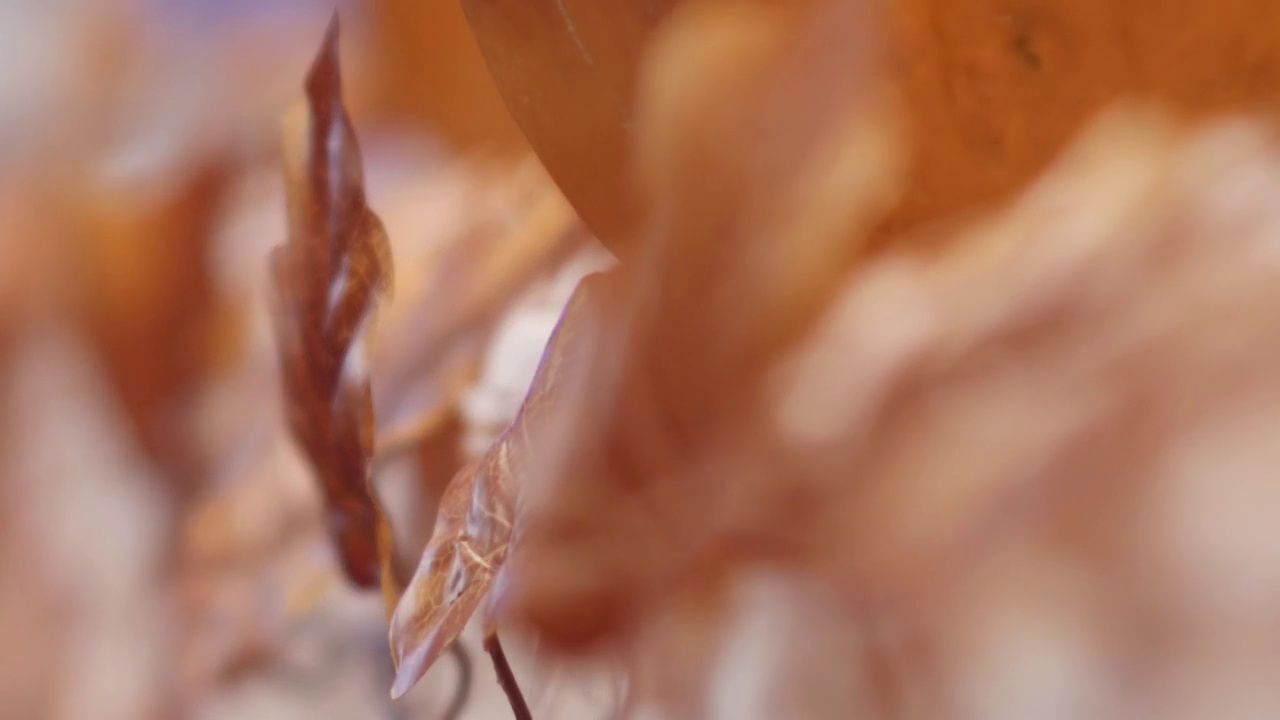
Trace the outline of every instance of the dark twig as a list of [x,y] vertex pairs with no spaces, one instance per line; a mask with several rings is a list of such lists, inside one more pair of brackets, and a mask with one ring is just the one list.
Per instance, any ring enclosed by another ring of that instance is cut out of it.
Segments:
[[506,695],[511,706],[515,720],[532,720],[532,715],[506,657],[497,634],[493,633],[486,637],[483,644],[484,648],[489,654],[493,663],[499,684]]
[[456,661],[458,673],[458,678],[454,695],[446,711],[442,716],[442,720],[458,720],[469,701],[472,689],[473,675],[473,667],[470,655],[461,642],[454,642],[450,648],[450,653]]

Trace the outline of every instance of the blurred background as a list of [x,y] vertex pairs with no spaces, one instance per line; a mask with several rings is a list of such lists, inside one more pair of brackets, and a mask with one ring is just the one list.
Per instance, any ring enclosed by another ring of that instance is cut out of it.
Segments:
[[[268,289],[268,253],[288,235],[280,133],[334,10],[333,0],[0,0],[0,702],[0,720],[219,720],[511,718],[484,654],[477,623],[404,699],[394,702],[383,599],[349,585],[334,557],[313,473],[286,429]],[[1167,492],[1125,486],[1129,448],[1156,441],[1130,435],[1060,472],[1062,494],[996,503],[1002,467],[1049,412],[1025,385],[1056,386],[1053,372],[1017,385],[964,385],[1014,356],[998,350],[936,383],[969,390],[936,396],[965,423],[923,401],[886,422],[898,456],[869,462],[865,476],[928,477],[918,485],[886,483],[861,510],[813,524],[859,550],[857,613],[792,590],[807,584],[769,573],[736,589],[715,642],[675,622],[663,650],[688,660],[704,640],[722,653],[691,717],[1270,718],[1280,714],[1280,466],[1259,433],[1267,413],[1255,408],[1202,457],[1189,450]],[[833,289],[822,301],[876,329],[852,339],[817,322],[786,328],[835,350],[787,360],[821,382],[790,379],[800,416],[863,427],[828,406],[855,406],[897,378],[842,361],[907,365],[918,304],[955,302],[958,321],[980,325],[998,305],[1062,319],[1042,293],[1088,286],[1073,254],[938,255],[946,237],[986,248],[975,236],[1043,237],[1063,248],[1109,221],[1133,167],[1176,167],[1159,203],[1135,200],[1133,231],[1272,241],[1279,195],[1274,147],[1226,132],[1186,150],[1166,125],[1245,110],[1269,124],[1280,92],[1280,6],[1260,0],[1212,3],[900,0],[882,5],[871,39],[894,106],[892,141],[911,149],[881,184],[901,191],[858,237],[861,248],[916,251],[903,266],[874,267],[865,297]],[[611,228],[622,160],[601,175],[576,175],[574,161],[616,149],[589,132],[594,104],[561,106],[568,143],[538,133],[538,113],[522,116],[557,187],[506,108],[458,0],[342,0],[344,96],[362,146],[369,200],[390,235],[397,275],[376,360],[395,370],[396,416],[380,418],[396,443],[377,468],[405,557],[415,559],[427,542],[446,482],[489,448],[516,415],[562,309],[581,278],[616,261],[586,228]],[[536,718],[620,717],[630,677],[608,657],[573,663],[548,660],[533,633],[513,633],[509,651]],[[894,554],[897,542],[948,545],[947,528],[1016,515],[1040,501],[1052,506],[999,540],[952,585],[949,553],[923,570]],[[723,113],[670,142],[693,160],[667,185],[717,208],[737,166],[698,145],[756,115]],[[1158,102],[1167,119],[1098,139],[1086,173],[1073,166],[1017,204],[1104,108],[1119,98]],[[1081,331],[1143,293],[1097,290],[1066,340],[1017,367],[1058,368],[1068,350],[1123,336]],[[1262,290],[1226,314],[1166,305],[1255,339],[1271,331]],[[779,478],[853,475],[845,456],[786,449]],[[907,601],[876,584],[897,571],[943,577]],[[763,463],[716,460],[696,471],[750,486]],[[1120,274],[1161,254],[1103,257],[1110,234],[1079,252]],[[1201,337],[1161,348],[1227,376],[1240,366],[1213,366]],[[981,342],[924,329],[945,364]],[[830,113],[823,86],[767,96]],[[750,498],[781,513],[810,490],[764,491]],[[743,263],[805,256],[789,236]],[[1204,271],[1215,293],[1258,260]],[[636,0],[634,17],[652,24],[677,2]],[[628,47],[586,33],[605,66]],[[844,210],[844,196],[778,191],[786,203],[817,199]],[[525,47],[512,39],[504,83],[521,76]],[[787,165],[750,144],[748,172]],[[1201,176],[1225,180],[1211,199],[1184,189]],[[999,347],[1038,343],[1041,336],[1018,324]],[[815,559],[803,566],[816,587],[839,573]],[[760,127],[819,132],[778,112]],[[580,0],[581,17],[604,24],[612,8]],[[969,224],[975,215],[1011,207],[1008,223]],[[738,425],[717,449],[757,446]],[[1251,156],[1264,159],[1237,186],[1230,169]],[[1169,387],[1212,386],[1170,371]],[[762,285],[726,271],[741,295]],[[841,268],[861,269],[853,253],[833,252]],[[1186,267],[1208,267],[1221,256],[1205,251]],[[787,701],[750,703],[769,687]],[[1134,420],[1095,433],[1114,439]],[[875,698],[848,702],[841,687]],[[995,429],[972,439],[959,426]]]

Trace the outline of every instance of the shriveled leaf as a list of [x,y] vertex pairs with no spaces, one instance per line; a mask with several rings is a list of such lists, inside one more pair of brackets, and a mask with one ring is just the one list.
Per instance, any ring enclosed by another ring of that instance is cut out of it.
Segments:
[[679,0],[464,0],[463,5],[489,68],[510,111],[539,156],[593,232],[615,253],[625,252],[637,217],[627,172],[631,157],[634,94],[637,70],[652,31]]
[[391,582],[389,532],[370,484],[374,441],[374,420],[368,373],[368,345],[380,299],[392,288],[392,270],[387,238],[380,221],[366,204],[360,148],[343,104],[338,55],[338,26],[336,15],[306,81],[308,113],[292,115],[286,125],[285,158],[289,212],[289,242],[272,253],[273,276],[278,305],[276,322],[290,429],[310,460],[325,495],[327,523],[348,576],[361,587]]
[[595,275],[584,279],[567,305],[548,345],[521,411],[502,436],[481,460],[465,469],[452,480],[442,500],[435,531],[391,621],[391,646],[398,669],[392,695],[399,696],[412,687],[460,634],[489,591],[508,554],[522,473],[546,442],[554,441],[555,434],[548,432],[547,420],[566,373],[573,373],[591,339],[592,304],[607,276]]

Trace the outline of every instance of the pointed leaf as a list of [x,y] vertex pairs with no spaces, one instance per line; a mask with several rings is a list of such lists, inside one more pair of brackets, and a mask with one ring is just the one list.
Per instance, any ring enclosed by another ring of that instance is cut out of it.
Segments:
[[529,467],[531,456],[556,437],[547,427],[548,412],[559,395],[566,375],[573,373],[592,337],[588,324],[595,319],[592,309],[597,289],[607,276],[599,274],[585,278],[572,295],[552,336],[522,408],[504,434],[480,461],[464,469],[452,480],[441,502],[435,531],[391,621],[391,644],[398,671],[392,695],[399,696],[412,687],[460,634],[485,597],[508,554],[523,468]]
[[338,27],[336,15],[306,81],[307,113],[295,113],[286,121],[285,158],[289,211],[289,242],[276,250],[271,258],[277,305],[276,322],[290,429],[316,471],[324,494],[328,526],[348,576],[361,587],[392,579],[379,568],[390,563],[389,534],[369,484],[374,440],[372,404],[367,368],[368,343],[378,305],[393,283],[390,253],[382,224],[366,204],[361,157],[355,134],[343,104],[338,55]]

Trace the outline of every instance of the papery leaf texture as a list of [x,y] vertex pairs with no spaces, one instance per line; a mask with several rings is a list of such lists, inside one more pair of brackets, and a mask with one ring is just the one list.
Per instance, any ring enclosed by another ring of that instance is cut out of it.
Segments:
[[310,462],[323,490],[327,525],[349,578],[359,586],[371,587],[391,579],[379,567],[389,563],[389,534],[370,484],[374,442],[373,411],[368,373],[369,346],[379,304],[392,287],[392,267],[387,237],[382,224],[366,203],[361,155],[354,130],[343,103],[338,50],[338,25],[336,15],[306,79],[307,113],[291,115],[286,122],[284,144],[289,216],[289,241],[273,253],[271,260],[277,305],[276,322],[289,426]]
[[435,530],[413,578],[409,582],[390,624],[392,652],[398,668],[392,695],[399,696],[409,689],[456,639],[486,597],[507,556],[515,518],[522,474],[542,448],[557,437],[546,422],[566,378],[572,376],[589,344],[597,290],[608,281],[607,272],[584,277],[570,299],[549,342],[521,409],[502,436],[479,461],[463,469],[450,483],[441,502]]

